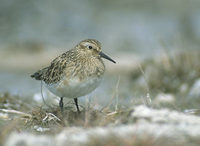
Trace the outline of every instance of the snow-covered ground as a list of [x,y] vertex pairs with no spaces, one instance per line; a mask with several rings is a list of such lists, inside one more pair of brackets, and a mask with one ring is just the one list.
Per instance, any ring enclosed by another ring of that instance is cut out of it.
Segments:
[[175,111],[172,111],[168,109],[154,109],[142,105],[133,107],[130,113],[127,118],[128,123],[126,125],[119,122],[111,126],[90,128],[75,127],[71,127],[65,128],[59,133],[55,135],[37,135],[26,132],[15,132],[11,134],[6,142],[5,146],[17,146],[21,145],[34,146],[57,146],[70,145],[77,146],[98,144],[101,145],[115,144],[118,145],[134,145],[138,144],[149,145],[158,145],[162,144],[163,146],[168,145],[187,145],[198,146],[200,142],[200,124],[200,117],[198,116],[188,114]]

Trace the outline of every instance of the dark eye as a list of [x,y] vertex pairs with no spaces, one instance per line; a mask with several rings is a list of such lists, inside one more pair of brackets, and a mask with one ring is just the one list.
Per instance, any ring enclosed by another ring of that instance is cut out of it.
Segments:
[[93,49],[93,47],[92,46],[88,46],[89,49]]

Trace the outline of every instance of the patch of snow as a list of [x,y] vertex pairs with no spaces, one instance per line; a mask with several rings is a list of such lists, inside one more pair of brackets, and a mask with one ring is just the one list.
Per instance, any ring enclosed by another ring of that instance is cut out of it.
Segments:
[[32,134],[24,132],[25,133],[17,133],[15,132],[10,135],[10,137],[11,139],[6,142],[5,146],[51,146],[55,145],[55,143],[52,137],[53,136],[43,136],[41,135],[39,136]]
[[[37,102],[42,102],[42,98],[41,93],[36,93],[33,95],[33,99]],[[46,94],[44,92],[43,95],[44,99],[46,96]]]
[[38,126],[34,126],[34,129],[39,132],[51,131],[50,130],[50,128],[45,128]]
[[7,113],[0,113],[0,119],[2,119],[7,120],[9,117]]
[[200,79],[198,79],[198,81],[197,79],[191,88],[189,94],[191,97],[199,97],[200,95]]
[[155,103],[174,103],[175,99],[175,97],[171,94],[167,94],[161,93],[159,94],[158,94],[154,100]]
[[200,126],[200,117],[188,114],[183,113],[176,111],[172,111],[168,109],[152,109],[142,105],[140,106],[134,107],[134,111],[131,115],[132,119],[139,119],[139,120],[143,119],[149,122],[157,122],[169,124],[182,124],[197,125],[199,124]]
[[92,141],[93,142],[95,140],[100,141],[111,138],[115,138],[125,140],[128,138],[136,137],[141,140],[145,136],[149,136],[149,138],[156,138],[154,139],[163,138],[170,138],[170,142],[173,141],[174,143],[181,142],[186,142],[187,144],[191,142],[190,138],[200,139],[200,117],[167,109],[153,109],[143,105],[134,107],[132,112],[129,118],[129,125],[122,125],[103,127],[88,128],[76,127],[72,127],[64,128],[62,132],[54,136],[46,136],[36,135],[28,133],[12,133],[6,142],[5,146],[16,146],[23,142],[24,145],[35,146],[35,145],[39,146],[43,145],[48,146],[61,146],[66,145],[66,146],[70,145],[77,146],[86,145]]

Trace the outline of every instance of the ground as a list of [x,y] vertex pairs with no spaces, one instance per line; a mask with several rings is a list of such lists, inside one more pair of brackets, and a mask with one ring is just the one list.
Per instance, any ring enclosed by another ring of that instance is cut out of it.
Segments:
[[[62,114],[59,107],[55,104],[49,103],[45,105],[41,102],[37,102],[38,93],[27,99],[17,95],[12,95],[9,93],[1,93],[0,98],[0,143],[7,146],[14,145],[61,145],[65,144],[70,145],[121,145],[150,146],[170,145],[183,146],[192,145],[196,146],[200,145],[200,116],[200,111],[199,107],[200,103],[199,93],[200,83],[200,66],[199,61],[200,55],[200,51],[192,51],[188,52],[178,52],[171,54],[166,54],[157,58],[150,58],[140,61],[138,66],[133,65],[132,69],[129,68],[128,74],[120,75],[112,90],[111,98],[107,99],[106,104],[102,105],[95,102],[90,102],[84,105],[81,101],[81,113],[77,113],[73,102],[65,103],[65,107]],[[100,94],[98,98],[105,96]],[[112,83],[104,82],[110,85]],[[101,89],[98,93],[102,93]],[[117,72],[115,67],[114,72]]]

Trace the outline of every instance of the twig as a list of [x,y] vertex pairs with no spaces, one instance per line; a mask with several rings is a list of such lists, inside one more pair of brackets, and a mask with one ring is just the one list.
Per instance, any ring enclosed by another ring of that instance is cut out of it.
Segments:
[[57,121],[61,121],[58,117],[51,113],[46,113],[46,116],[41,120],[44,122],[51,121],[52,120],[56,122]]
[[119,89],[118,91],[119,87],[120,79],[120,75],[119,75],[117,84],[116,85],[115,91],[116,99],[115,111],[119,110],[118,109],[119,95],[119,91],[118,93]]
[[26,117],[32,118],[32,116],[33,115],[29,114],[22,112],[14,110],[4,109],[0,109],[0,111],[7,113],[16,114]]
[[146,86],[147,94],[146,92],[146,97],[147,101],[146,99],[147,106],[151,106],[152,101],[151,100],[149,87],[148,82],[145,75],[144,71],[141,65],[142,64],[138,64],[138,66],[144,78]]

